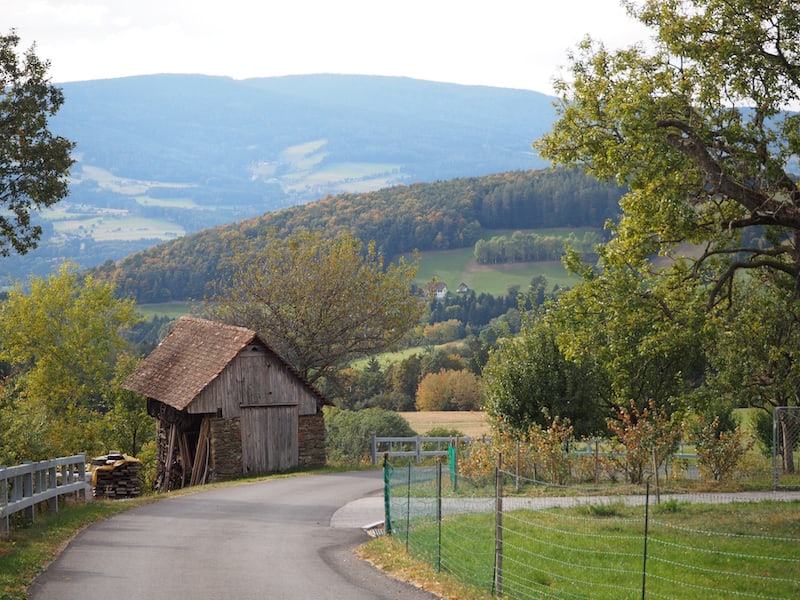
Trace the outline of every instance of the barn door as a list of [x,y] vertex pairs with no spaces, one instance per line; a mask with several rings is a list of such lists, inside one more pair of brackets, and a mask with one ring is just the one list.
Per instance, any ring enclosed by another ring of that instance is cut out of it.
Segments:
[[242,453],[243,469],[245,473],[265,473],[288,470],[298,465],[298,405],[279,405],[261,406],[242,406],[241,421]]

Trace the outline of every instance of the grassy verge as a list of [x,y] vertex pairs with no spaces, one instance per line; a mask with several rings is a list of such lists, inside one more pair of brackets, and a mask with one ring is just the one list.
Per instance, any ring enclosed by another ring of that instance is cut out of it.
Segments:
[[369,562],[379,569],[396,579],[403,581],[430,592],[441,598],[449,600],[491,600],[493,597],[491,593],[472,587],[461,582],[453,576],[445,572],[437,572],[430,564],[412,556],[406,552],[402,544],[389,536],[383,536],[370,541],[359,548],[357,554],[361,559]]

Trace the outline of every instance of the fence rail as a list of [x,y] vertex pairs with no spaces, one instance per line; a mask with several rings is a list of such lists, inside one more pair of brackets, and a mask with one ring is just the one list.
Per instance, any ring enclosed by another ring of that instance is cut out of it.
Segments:
[[[415,458],[416,462],[422,462],[425,458],[441,456],[448,456],[448,448],[455,438],[447,437],[428,437],[424,436],[402,437],[383,437],[373,436],[371,446],[371,454],[372,464],[378,464],[378,459],[387,453],[390,458],[405,457]],[[457,438],[462,441],[470,438]]]
[[13,514],[25,511],[29,523],[34,520],[36,505],[47,501],[51,512],[58,512],[58,496],[75,493],[83,492],[85,501],[89,498],[85,478],[85,454],[78,454],[73,456],[56,458],[44,461],[26,463],[10,467],[0,467],[0,535],[7,536],[9,532],[9,517]]

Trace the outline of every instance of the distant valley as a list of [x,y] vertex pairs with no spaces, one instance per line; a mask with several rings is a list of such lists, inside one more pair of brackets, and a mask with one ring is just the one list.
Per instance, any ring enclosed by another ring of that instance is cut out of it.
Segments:
[[531,142],[549,129],[554,117],[553,98],[535,92],[437,83],[401,78],[333,75],[297,76],[246,80],[190,75],[158,75],[63,84],[66,102],[54,120],[51,129],[77,143],[69,197],[39,218],[45,234],[39,248],[25,256],[2,259],[0,284],[50,272],[65,259],[89,267],[195,232],[342,193],[359,193],[401,185],[545,167],[531,149]]

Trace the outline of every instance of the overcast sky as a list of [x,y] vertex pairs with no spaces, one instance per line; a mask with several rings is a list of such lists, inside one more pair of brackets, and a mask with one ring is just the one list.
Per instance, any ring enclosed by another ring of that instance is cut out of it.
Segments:
[[524,89],[552,93],[551,80],[566,61],[566,52],[588,34],[616,48],[646,39],[647,33],[625,13],[618,0],[368,0],[35,0],[2,0],[2,34],[15,27],[25,49],[35,42],[39,57],[51,60],[50,74],[54,82],[61,82],[157,73],[197,73],[241,78],[314,73],[338,73],[403,76],[436,81]]

